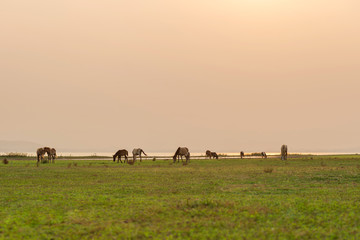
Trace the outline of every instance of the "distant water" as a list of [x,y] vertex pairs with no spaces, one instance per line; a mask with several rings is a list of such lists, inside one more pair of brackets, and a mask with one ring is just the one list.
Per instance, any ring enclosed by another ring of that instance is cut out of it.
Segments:
[[[75,156],[73,157],[82,156],[104,156],[109,157],[113,156],[114,152],[57,152],[58,157],[59,156]],[[291,152],[291,154],[299,154],[306,155],[310,154],[315,155],[339,155],[356,154],[354,153],[349,153],[329,152]],[[148,157],[149,156],[173,156],[175,152],[147,152]],[[228,156],[238,156],[241,154],[238,152],[218,152],[218,154],[225,154]],[[191,152],[192,157],[193,156],[203,156],[206,154],[203,152]],[[278,155],[281,153],[277,152],[267,152],[267,155],[271,156],[272,155]],[[37,155],[33,152],[27,152],[23,153],[28,155],[26,156],[33,156]],[[4,155],[9,154],[8,152],[0,152],[0,155]],[[132,156],[132,152],[129,152],[129,155]],[[246,155],[252,153],[248,152],[250,153],[245,152]]]

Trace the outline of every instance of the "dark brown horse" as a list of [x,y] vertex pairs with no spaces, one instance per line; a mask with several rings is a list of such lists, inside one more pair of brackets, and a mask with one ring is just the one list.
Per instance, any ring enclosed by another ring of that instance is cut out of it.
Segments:
[[[190,162],[190,153],[187,147],[179,147],[176,151],[173,157],[173,161],[174,163],[176,162],[176,158],[179,156],[182,156],[180,157],[185,156],[186,158],[186,164],[189,160]],[[179,163],[179,158],[178,161]]]
[[124,149],[121,150],[119,150],[113,155],[113,159],[114,163],[117,157],[118,159],[118,161],[117,161],[119,164],[119,160],[122,164],[121,157],[124,156],[125,158],[124,163],[125,161],[128,162],[128,151]]
[[265,152],[261,152],[262,159],[263,158],[267,159],[265,158],[267,158],[267,154]]
[[241,160],[245,155],[243,151],[242,152],[241,150],[240,154]]
[[218,159],[218,154],[215,152],[211,152],[211,157]]
[[207,156],[210,160],[212,156],[211,157],[211,152],[212,151],[208,150],[206,152],[206,158]]
[[209,150],[207,150],[206,153],[206,155],[209,159],[214,158],[218,159],[218,156],[216,152],[212,152]]

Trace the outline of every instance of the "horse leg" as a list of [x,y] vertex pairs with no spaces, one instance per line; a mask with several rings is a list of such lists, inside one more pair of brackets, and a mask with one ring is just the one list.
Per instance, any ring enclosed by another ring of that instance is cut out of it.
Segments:
[[141,152],[140,155],[140,162],[142,162]]

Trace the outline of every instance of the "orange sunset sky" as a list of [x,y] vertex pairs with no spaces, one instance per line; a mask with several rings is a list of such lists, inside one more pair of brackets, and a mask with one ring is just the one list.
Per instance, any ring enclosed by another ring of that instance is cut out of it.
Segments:
[[353,0],[255,0],[173,1],[71,0],[1,0],[0,5],[0,109],[1,113],[0,140],[13,141],[29,141],[55,147],[59,150],[108,151],[124,148],[140,147],[149,152],[174,150],[179,146],[186,146],[193,151],[279,151],[281,144],[286,143],[291,151],[360,152],[360,93],[360,2]]

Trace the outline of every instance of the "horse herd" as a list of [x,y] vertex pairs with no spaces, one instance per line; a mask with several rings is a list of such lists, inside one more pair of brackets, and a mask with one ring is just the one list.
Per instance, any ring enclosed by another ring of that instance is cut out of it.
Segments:
[[[44,157],[45,153],[47,153],[49,162],[55,163],[56,153],[56,148],[42,147],[37,149],[37,167],[40,161],[42,162]],[[173,162],[175,163],[177,159],[179,163],[180,157],[182,161],[184,156],[187,164],[190,160],[190,153],[188,147],[178,147],[173,157]],[[121,149],[116,152],[113,156],[113,161],[115,161],[123,163],[121,160],[121,157],[124,157],[124,163],[129,163],[128,158],[128,151],[125,149]],[[133,158],[132,162],[135,162],[138,155],[140,158],[140,162],[142,162],[142,154],[147,155],[141,148],[136,148],[132,150]],[[281,145],[281,160],[287,160],[288,150],[287,145]],[[218,159],[218,154],[209,150],[206,151],[206,156],[210,158],[214,158]],[[267,158],[266,152],[261,152],[261,158]],[[240,152],[240,156],[242,159],[245,155],[243,151]]]
[[[186,162],[189,162],[190,160],[190,153],[187,147],[179,147],[176,151],[173,157],[174,164],[178,158],[178,163],[181,157],[182,161],[184,156],[186,158]],[[129,163],[128,158],[128,151],[125,149],[120,149],[122,150],[118,150],[113,156],[113,161],[115,162],[117,158],[117,161],[119,164],[119,160],[122,164],[121,157],[124,157],[124,163]],[[140,148],[136,148],[132,150],[133,158],[132,162],[135,162],[138,155],[140,158],[140,163],[142,160],[141,155],[142,153],[147,156],[145,152]]]

